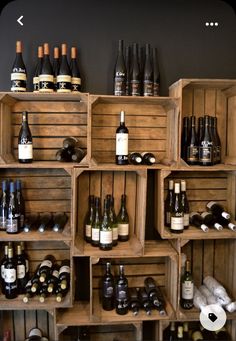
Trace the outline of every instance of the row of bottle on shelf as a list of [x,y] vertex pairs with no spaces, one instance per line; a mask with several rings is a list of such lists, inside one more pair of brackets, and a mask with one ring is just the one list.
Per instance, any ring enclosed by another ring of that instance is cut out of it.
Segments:
[[169,227],[172,233],[181,233],[188,229],[190,224],[200,229],[205,232],[209,232],[209,228],[214,228],[219,231],[226,227],[233,231],[236,231],[236,225],[230,221],[231,217],[229,213],[225,211],[224,207],[219,203],[215,201],[211,201],[207,203],[206,207],[207,211],[202,212],[201,214],[197,212],[190,212],[190,209],[186,191],[186,181],[182,180],[174,182],[171,178],[168,183],[168,190],[167,195],[165,201],[165,226]]
[[160,315],[165,316],[166,314],[166,305],[164,297],[160,289],[156,284],[155,280],[151,277],[145,278],[144,283],[144,287],[138,288],[128,286],[128,280],[124,272],[124,265],[119,265],[119,274],[116,279],[114,277],[111,271],[111,263],[107,261],[106,266],[106,270],[104,275],[102,279],[101,290],[101,300],[103,309],[109,311],[115,309],[117,314],[124,315],[128,313],[128,311],[132,311],[134,316],[138,315],[140,309],[144,309],[147,315],[151,315],[153,308],[159,311]]
[[221,141],[218,133],[217,126],[217,118],[212,116],[207,115],[198,118],[198,133],[196,130],[196,117],[193,115],[190,117],[187,116],[183,118],[182,140],[181,143],[181,158],[185,161],[190,165],[212,166],[212,165],[221,163]]
[[[48,43],[44,43],[43,46],[38,46],[38,58],[33,79],[33,84],[34,92],[51,93],[55,91],[62,93],[76,92],[81,91],[81,78],[77,60],[77,51],[76,47],[71,47],[71,55],[70,66],[67,57],[67,46],[64,42],[61,46],[61,59],[59,55],[59,48],[54,46],[54,52],[53,65],[50,60],[50,51]],[[22,54],[22,41],[16,41],[16,56],[12,67],[11,76],[11,91],[16,92],[24,92],[27,88],[27,73]]]
[[129,240],[129,216],[126,207],[126,194],[122,194],[121,199],[121,203],[120,210],[117,216],[114,209],[114,198],[111,194],[107,194],[104,200],[103,215],[101,215],[101,201],[100,197],[94,197],[94,195],[90,195],[88,199],[89,203],[87,212],[84,221],[84,237],[87,242],[96,247],[98,247],[102,250],[110,250],[119,243],[118,241],[124,242]]
[[69,290],[70,284],[70,261],[67,259],[62,260],[60,265],[56,262],[55,257],[51,255],[47,255],[44,259],[38,266],[36,270],[32,276],[30,276],[29,263],[28,255],[22,249],[22,244],[17,244],[15,253],[13,244],[10,242],[4,246],[4,256],[1,260],[1,284],[2,292],[7,299],[14,299],[19,295],[23,295],[23,302],[27,303],[33,296],[38,296],[39,302],[43,303],[46,297],[54,295],[56,296],[56,301],[61,302],[62,298],[66,295]]
[[160,84],[160,75],[157,56],[157,50],[154,46],[151,53],[151,46],[147,43],[145,46],[145,58],[142,57],[143,48],[139,49],[137,43],[132,43],[132,55],[130,52],[130,46],[126,46],[125,52],[125,56],[124,58],[123,44],[123,40],[119,40],[118,45],[118,50],[117,57],[115,65],[114,74],[114,95],[119,96],[159,96]]

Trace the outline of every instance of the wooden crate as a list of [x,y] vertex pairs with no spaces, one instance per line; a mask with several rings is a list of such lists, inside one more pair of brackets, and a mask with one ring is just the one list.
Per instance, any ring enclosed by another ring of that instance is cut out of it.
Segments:
[[233,224],[235,221],[235,191],[236,187],[235,178],[235,173],[230,171],[220,171],[215,169],[215,171],[183,171],[156,171],[156,188],[157,192],[156,197],[156,227],[162,238],[178,238],[186,240],[191,239],[211,239],[236,238],[236,232],[232,231],[226,228],[218,232],[216,229],[210,229],[207,233],[193,226],[179,234],[171,233],[168,227],[164,226],[164,201],[167,194],[168,182],[169,178],[175,181],[180,181],[180,178],[186,180],[187,192],[190,208],[190,212],[197,211],[201,212],[206,211],[206,206],[207,202],[214,200],[222,204],[231,215]]
[[[181,79],[170,86],[169,91],[170,96],[180,97],[180,113],[178,151],[180,157],[181,143],[181,137],[183,118],[185,116],[190,116],[193,114],[197,117],[202,116],[206,114],[218,117],[217,118],[218,131],[222,145],[222,164],[236,165],[236,133],[235,129],[236,125],[235,111],[236,105],[236,80],[224,79]],[[182,159],[181,163],[187,165]],[[219,167],[219,165],[215,165],[214,167]],[[191,168],[196,166],[187,166]]]
[[[34,150],[33,155],[34,161],[55,161],[55,155],[57,150],[62,147],[62,143],[63,139],[69,136],[73,136],[79,138],[80,146],[86,153],[88,142],[87,128],[88,94],[71,94],[67,95],[55,94],[48,95],[44,94],[27,93],[23,94],[19,93],[0,93],[0,129],[1,133],[0,146],[0,163],[10,163],[18,159],[18,135],[20,130],[22,117],[22,111],[28,111],[29,115],[28,120],[33,139],[33,146]],[[84,165],[87,164],[87,156],[80,163]]]
[[[145,213],[146,207],[145,203],[146,193],[146,185],[147,175],[146,170],[134,170],[129,168],[129,170],[120,170],[109,168],[103,170],[101,168],[87,170],[75,169],[76,187],[76,191],[74,207],[76,207],[75,212],[76,229],[75,234],[75,242],[74,255],[101,256],[105,257],[118,256],[123,256],[125,257],[137,255],[142,255],[144,243],[145,219]],[[129,215],[130,237],[128,242],[119,242],[111,251],[103,251],[84,241],[84,219],[88,209],[88,198],[89,194],[101,197],[101,203],[103,208],[103,200],[107,194],[113,194],[115,211],[117,215],[120,208],[120,198],[124,192],[127,196],[127,210]]]
[[177,160],[177,149],[178,115],[178,101],[173,98],[167,98],[163,97],[155,98],[143,98],[108,96],[100,96],[90,95],[91,113],[91,164],[115,163],[115,139],[116,129],[120,123],[120,111],[125,110],[125,121],[129,131],[129,152],[135,151],[142,152],[148,151],[153,153],[158,160],[165,158],[175,161]]

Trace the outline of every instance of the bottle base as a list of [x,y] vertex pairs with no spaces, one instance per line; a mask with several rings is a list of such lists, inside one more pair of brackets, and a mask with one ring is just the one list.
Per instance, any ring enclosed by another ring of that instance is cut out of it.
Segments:
[[31,159],[18,159],[19,163],[32,163],[33,160]]
[[170,229],[170,232],[173,233],[178,234],[183,233],[184,230],[174,230]]

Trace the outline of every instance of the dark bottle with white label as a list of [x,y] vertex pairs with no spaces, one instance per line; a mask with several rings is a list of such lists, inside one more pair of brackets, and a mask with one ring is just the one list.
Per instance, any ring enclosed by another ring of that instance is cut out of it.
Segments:
[[142,155],[138,152],[131,152],[130,154],[129,152],[128,159],[130,164],[138,165],[142,164]]
[[185,309],[190,309],[194,306],[193,305],[194,285],[192,276],[191,272],[190,261],[188,260],[186,260],[185,268],[185,272],[181,280],[181,301],[180,303],[182,308]]
[[25,92],[26,90],[27,75],[25,66],[22,55],[22,42],[17,40],[16,45],[16,55],[15,60],[12,67],[11,76],[11,91],[14,92]]
[[26,251],[25,250],[25,244],[22,240],[20,243],[22,253],[22,257],[24,258],[26,266],[26,281],[30,280],[29,279],[29,257]]
[[8,203],[7,202],[7,184],[6,180],[3,180],[2,183],[2,193],[0,205],[0,230],[6,230],[7,214]]
[[163,296],[160,290],[157,286],[155,280],[151,277],[147,277],[144,281],[145,289],[148,295],[149,300],[151,301],[153,305],[159,312],[162,316],[166,315],[165,306],[165,301]]
[[59,271],[58,286],[63,290],[69,289],[70,285],[70,274],[71,272],[70,263],[69,259],[63,259],[60,266]]
[[119,96],[124,96],[126,93],[126,81],[127,75],[124,57],[123,52],[123,40],[119,40],[118,45],[118,51],[117,58],[114,71],[114,95]]
[[204,130],[202,138],[199,142],[199,164],[203,166],[209,166],[213,165],[213,143],[210,129],[209,124],[210,119],[208,115],[205,115],[204,118]]
[[189,216],[190,222],[190,224],[196,227],[201,228],[204,232],[208,232],[209,231],[209,227],[205,224],[204,225],[204,220],[202,216],[197,212],[191,212]]
[[188,229],[189,227],[189,204],[186,192],[186,182],[185,180],[181,180],[181,201],[184,213],[184,229]]
[[160,96],[160,72],[158,60],[157,49],[155,48],[153,48],[153,96]]
[[92,229],[91,244],[94,246],[99,246],[100,227],[101,225],[101,208],[100,199],[99,197],[95,197],[95,214],[94,219],[92,223]]
[[11,247],[9,248],[8,249],[8,257],[4,267],[4,279],[5,293],[5,297],[8,299],[13,299],[17,297],[18,296],[17,279],[17,266],[15,258],[14,259],[13,248]]
[[19,221],[19,227],[22,231],[24,225],[25,209],[25,204],[24,199],[22,193],[22,185],[21,180],[17,179],[16,182],[16,201],[17,213]]
[[16,259],[17,267],[17,282],[18,294],[23,294],[25,290],[25,287],[27,283],[26,268],[26,264],[24,256],[22,253],[21,245],[17,245]]
[[47,282],[47,289],[48,293],[53,293],[55,290],[58,284],[59,278],[59,268],[60,268],[58,264],[54,264],[53,266],[51,275],[48,278],[46,284]]
[[92,225],[94,218],[95,213],[94,202],[94,195],[89,195],[88,202],[88,209],[85,217],[84,224],[84,237],[86,241],[86,242],[91,243],[92,235]]
[[190,123],[189,116],[188,118],[187,116],[183,118],[183,123],[181,139],[181,158],[185,161],[187,162],[187,157],[188,145],[189,137]]
[[102,305],[103,309],[109,311],[114,309],[115,291],[114,277],[113,276],[111,272],[111,264],[112,263],[108,262],[106,264],[106,271],[102,279]]
[[42,65],[43,59],[43,48],[42,46],[38,46],[38,58],[36,66],[35,71],[33,78],[33,92],[38,93],[39,91],[39,76]]
[[79,68],[77,60],[77,51],[76,47],[72,47],[71,50],[71,60],[70,64],[71,74],[71,91],[74,92],[80,92],[81,90],[81,77]]
[[121,199],[121,205],[120,210],[117,216],[118,234],[118,240],[121,241],[128,241],[129,237],[129,216],[126,207],[126,194],[122,194]]
[[59,53],[59,49],[58,47],[54,47],[53,61],[52,65],[54,81],[54,90],[57,91],[57,77],[59,72],[60,64]]
[[42,283],[46,282],[46,280],[50,275],[52,271],[53,266],[55,262],[55,257],[52,255],[47,255],[44,259],[40,265],[38,269],[39,281]]
[[143,287],[139,289],[139,300],[142,307],[145,311],[147,315],[151,315],[152,311],[152,304],[150,300],[149,299],[148,294],[144,287]]
[[211,211],[216,218],[221,217],[225,218],[226,219],[230,219],[230,214],[224,210],[224,207],[219,203],[215,201],[211,201],[206,204],[207,210]]
[[180,191],[180,183],[175,183],[174,186],[174,195],[172,208],[171,213],[171,222],[170,231],[173,233],[182,233],[184,229],[184,212],[181,200]]
[[165,225],[168,227],[172,226],[171,225],[171,213],[173,204],[174,192],[174,182],[173,180],[169,180],[168,183],[168,190],[165,202]]
[[18,138],[18,161],[21,163],[31,163],[33,160],[33,141],[31,133],[28,122],[28,113],[29,112],[25,111],[22,114],[22,123]]
[[156,158],[154,154],[150,152],[143,152],[142,154],[141,152],[142,160],[142,164],[148,165],[152,165],[156,163]]
[[192,115],[190,118],[190,128],[188,141],[187,146],[187,160],[186,160],[189,165],[196,165],[198,164],[199,156],[199,144],[195,127],[195,116]]
[[71,91],[71,72],[67,59],[67,46],[64,42],[61,46],[61,59],[59,71],[57,77],[57,92],[62,93],[70,93]]
[[116,164],[119,165],[127,165],[128,163],[128,137],[129,133],[128,129],[125,124],[125,112],[122,110],[120,113],[120,124],[118,128],[116,130]]
[[124,315],[128,313],[129,305],[128,286],[128,280],[125,275],[124,272],[124,267],[123,265],[119,265],[119,276],[116,282],[115,291],[116,289],[115,302],[116,313],[120,315]]
[[39,76],[39,92],[42,93],[52,93],[54,90],[54,76],[52,66],[50,61],[49,52],[49,45],[48,43],[44,43],[43,48],[44,46],[44,53],[42,65]]
[[140,67],[138,59],[138,47],[137,43],[133,43],[132,52],[132,62],[130,75],[131,91],[131,96],[140,96],[141,94],[141,78]]
[[7,262],[8,258],[8,250],[9,246],[8,245],[4,245],[4,256],[1,260],[0,264],[1,274],[1,287],[3,295],[5,292],[5,282],[4,284],[5,276],[5,263]]
[[130,55],[130,47],[128,46],[126,46],[125,53],[125,58],[126,74],[126,82],[125,95],[128,96],[130,95],[130,64],[131,60]]
[[6,225],[6,232],[10,234],[15,234],[19,232],[19,220],[16,214],[16,205],[15,190],[15,186],[14,182],[10,182],[10,195],[8,207],[8,215]]
[[104,210],[100,228],[99,241],[99,246],[101,250],[111,250],[112,248],[112,226],[109,213],[109,203],[107,198],[105,198],[104,201]]
[[134,316],[137,316],[141,307],[141,305],[138,297],[139,291],[139,289],[134,287],[130,287],[132,288],[129,288],[129,310],[131,310]]
[[146,44],[145,49],[145,59],[143,77],[143,95],[146,96],[153,96],[153,66],[150,53],[150,44]]
[[22,299],[24,303],[28,303],[30,298],[32,298],[34,295],[35,294],[31,291],[32,283],[30,279],[26,284],[23,297]]

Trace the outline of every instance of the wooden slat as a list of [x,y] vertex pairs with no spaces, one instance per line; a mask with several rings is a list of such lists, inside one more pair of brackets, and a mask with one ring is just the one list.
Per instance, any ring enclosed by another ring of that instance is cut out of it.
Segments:
[[12,108],[12,112],[21,112],[25,110],[29,112],[33,112],[38,113],[43,112],[47,113],[54,112],[70,112],[74,113],[81,112],[85,112],[87,111],[86,104],[85,102],[77,102],[69,101],[71,102],[59,101],[52,101],[54,102],[42,101],[33,100],[31,101],[18,101]]
[[24,191],[24,199],[27,200],[49,200],[47,199],[54,200],[70,200],[71,196],[71,190],[69,189],[60,189],[54,188],[50,189],[44,188],[46,189],[37,188],[35,189],[28,189]]
[[[33,146],[34,150],[37,149],[54,149],[54,153],[60,148],[62,148],[64,137],[58,137],[53,138],[49,137],[34,137],[33,140]],[[79,139],[79,147],[81,147],[83,149],[87,147],[87,141],[86,137],[77,136],[73,136]],[[13,139],[13,147],[14,149],[18,149],[18,138],[16,137],[14,138]]]
[[[154,139],[150,140],[146,139],[133,139],[129,138],[129,150],[132,151],[137,151],[142,152],[147,150],[151,152],[156,152],[165,151],[166,149],[166,140],[162,140]],[[93,151],[95,152],[102,151],[100,152],[107,151],[113,151],[113,155],[115,155],[115,138],[111,139],[110,139],[93,138],[92,142],[93,146]],[[81,145],[83,148],[83,141],[81,141]]]
[[40,201],[34,200],[36,201],[26,201],[25,206],[26,212],[70,212],[71,208],[71,205],[70,200],[66,201],[65,200],[57,201],[52,201],[48,200]]
[[128,104],[124,103],[120,104],[116,103],[112,104],[108,103],[98,103],[92,108],[93,114],[98,115],[116,115],[119,117],[121,109],[125,111],[126,115],[131,115],[135,116],[139,115],[143,117],[144,116],[156,115],[157,116],[162,116],[166,114],[165,110],[161,105],[155,104],[154,105],[142,103],[143,104],[137,103],[139,104]]
[[[160,128],[145,127],[138,129],[140,128],[135,128],[131,127],[130,129],[129,127],[129,138],[132,139],[160,139],[162,140],[167,138],[166,133],[166,127]],[[107,127],[102,126],[104,127],[92,127],[92,138],[113,139],[115,135],[115,129],[107,129]],[[79,133],[81,134],[79,135],[86,136],[83,133],[81,126],[77,129],[80,129]],[[77,134],[78,136],[78,131]],[[34,134],[37,135],[39,134]]]
[[[141,127],[139,128],[148,127],[159,127],[165,128],[167,123],[166,120],[166,116],[158,116],[154,115],[144,116],[128,115],[126,114],[125,118],[126,126],[130,128],[131,127]],[[116,129],[119,124],[119,116],[117,115],[94,115],[92,119],[93,128],[94,127],[113,127]]]
[[[30,128],[32,136],[32,137],[36,136],[40,136],[44,137],[49,136],[56,137],[61,136],[65,137],[70,136],[81,136],[86,137],[87,135],[87,127],[81,125],[77,126],[71,125],[44,125],[32,125]],[[19,135],[20,127],[21,126],[13,126],[12,128],[13,132],[13,136],[17,137]]]
[[[102,151],[96,152],[98,151],[94,151],[92,155],[98,162],[102,164],[103,163],[114,163],[115,153],[114,151],[100,152]],[[154,155],[155,155],[157,159],[162,159],[164,158],[166,154],[165,152],[161,152],[157,151],[156,153],[154,150]]]
[[[78,125],[86,125],[87,123],[87,114],[85,113],[73,113],[69,112],[55,113],[44,113],[46,114],[38,113],[30,113],[29,111],[28,116],[28,122],[30,126],[35,125],[73,125],[71,124]],[[21,125],[22,119],[22,113],[16,113],[12,115],[12,124],[15,125]]]

